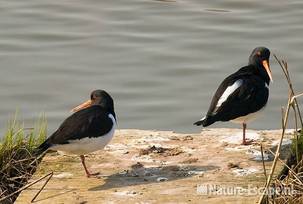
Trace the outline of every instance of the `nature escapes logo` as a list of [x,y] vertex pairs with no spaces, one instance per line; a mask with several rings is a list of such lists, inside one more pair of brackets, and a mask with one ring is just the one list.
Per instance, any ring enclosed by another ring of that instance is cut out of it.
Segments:
[[[262,195],[265,189],[264,187],[258,187],[250,185],[244,186],[246,187],[240,186],[230,186],[226,185],[208,184],[204,184],[202,185],[198,185],[197,188],[197,194],[202,195],[206,195],[211,196],[209,195],[221,196],[219,195],[226,196],[233,196],[237,195],[244,196],[251,196]],[[277,187],[273,186],[268,188],[265,193],[265,194],[270,196],[279,195],[297,195],[302,193],[297,191],[293,188],[293,184],[288,186],[282,186]]]

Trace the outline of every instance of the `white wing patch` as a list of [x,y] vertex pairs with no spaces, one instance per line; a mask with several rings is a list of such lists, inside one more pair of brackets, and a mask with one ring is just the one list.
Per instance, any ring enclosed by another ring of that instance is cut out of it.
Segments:
[[269,85],[265,82],[265,86],[268,90],[269,89]]
[[206,120],[206,116],[202,117],[199,121],[203,121],[205,118]]
[[228,86],[219,99],[216,106],[216,109],[220,107],[234,91],[238,88],[243,84],[243,80],[241,79],[238,80],[234,82],[235,83],[230,86]]

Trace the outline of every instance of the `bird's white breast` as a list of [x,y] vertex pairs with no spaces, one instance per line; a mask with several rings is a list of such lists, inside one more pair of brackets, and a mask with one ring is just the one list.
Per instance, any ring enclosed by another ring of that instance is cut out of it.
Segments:
[[116,121],[113,115],[109,113],[108,117],[112,120],[113,124],[113,125],[110,131],[106,134],[102,136],[96,137],[90,137],[92,138],[87,137],[77,140],[68,140],[69,144],[55,145],[49,149],[51,149],[65,152],[67,153],[81,155],[103,149],[111,140],[113,137],[115,131],[116,125]]
[[241,124],[250,122],[254,120],[261,115],[261,114],[265,108],[265,105],[264,107],[257,111],[253,113],[251,113],[247,115],[239,117],[235,119],[231,120],[234,123]]

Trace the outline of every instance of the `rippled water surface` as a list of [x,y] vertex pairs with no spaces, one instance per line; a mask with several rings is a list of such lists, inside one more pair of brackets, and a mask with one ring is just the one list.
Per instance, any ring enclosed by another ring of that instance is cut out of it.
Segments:
[[[165,1],[143,0],[117,0],[113,1],[81,0],[44,1],[34,0],[20,1],[10,0],[1,2],[0,13],[0,97],[0,130],[4,131],[8,118],[18,108],[27,125],[31,125],[33,120],[42,112],[46,112],[50,133],[68,116],[71,108],[88,98],[90,92],[95,89],[104,89],[110,92],[115,100],[119,128],[133,128],[171,130],[186,132],[201,131],[191,124],[207,111],[212,95],[223,78],[247,63],[249,55],[253,48],[260,45],[268,46],[274,54],[287,58],[297,91],[303,91],[302,57],[303,53],[303,1],[271,1],[215,1],[187,0]],[[287,87],[280,68],[272,57],[271,64],[274,80],[270,92],[270,101],[262,117],[249,125],[250,128],[269,129],[280,127],[280,107],[286,103]],[[240,127],[229,123],[218,123],[213,127]]]

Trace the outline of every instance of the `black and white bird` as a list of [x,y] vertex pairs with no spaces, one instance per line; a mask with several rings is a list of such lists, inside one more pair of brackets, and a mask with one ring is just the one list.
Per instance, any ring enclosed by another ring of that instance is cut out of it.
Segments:
[[90,99],[72,110],[74,113],[66,119],[54,133],[44,142],[37,148],[36,153],[40,154],[47,151],[48,149],[61,151],[72,154],[80,155],[81,161],[85,170],[87,177],[94,175],[89,172],[85,164],[85,159],[84,155],[104,148],[112,139],[116,126],[116,116],[114,110],[114,103],[112,98],[105,90],[96,90],[91,93]]
[[257,47],[252,52],[249,58],[249,62],[247,66],[243,67],[223,80],[212,99],[209,109],[205,117],[194,123],[196,125],[206,127],[218,121],[230,121],[242,124],[243,126],[243,140],[242,144],[246,145],[251,143],[245,139],[246,124],[256,118],[258,114],[263,110],[267,103],[269,95],[269,84],[272,80],[272,76],[269,64],[270,52],[268,48],[262,47]]

